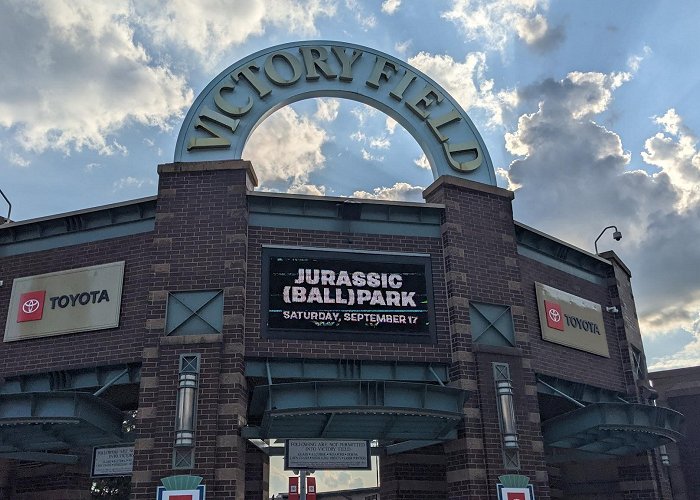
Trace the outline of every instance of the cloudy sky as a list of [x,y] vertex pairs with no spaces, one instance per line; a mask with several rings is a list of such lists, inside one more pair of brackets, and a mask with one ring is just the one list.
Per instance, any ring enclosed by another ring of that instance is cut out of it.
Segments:
[[[616,224],[625,237],[617,244],[608,234],[601,239],[600,250],[613,248],[631,269],[649,365],[653,369],[689,366],[700,363],[700,154],[698,149],[700,65],[692,63],[698,40],[696,23],[700,16],[700,2],[637,1],[446,0],[430,2],[402,0],[216,0],[60,1],[4,0],[0,6],[0,185],[13,204],[12,219],[21,220],[156,194],[156,164],[171,162],[176,138],[183,117],[195,97],[219,72],[250,53],[273,45],[301,39],[340,40],[369,46],[401,58],[431,76],[458,100],[482,134],[499,174],[499,185],[516,190],[515,215],[519,221],[591,251],[595,237],[605,225]],[[308,100],[277,111],[251,137],[243,156],[253,161],[264,190],[422,201],[420,191],[432,182],[432,175],[416,143],[401,127],[381,113],[350,100]]]

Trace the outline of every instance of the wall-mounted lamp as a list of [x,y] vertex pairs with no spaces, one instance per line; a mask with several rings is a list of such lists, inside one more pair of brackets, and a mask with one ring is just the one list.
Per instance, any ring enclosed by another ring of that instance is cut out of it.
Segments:
[[616,226],[612,225],[604,228],[595,240],[594,245],[596,255],[598,255],[599,254],[597,246],[598,241],[605,232],[609,229],[614,229],[613,237],[616,241],[620,241],[622,238],[622,234],[618,229]]
[[176,413],[176,423],[175,446],[186,446],[190,447],[194,445],[195,423],[196,408],[199,368],[199,355],[183,355],[180,359],[180,365]]
[[606,310],[607,312],[615,314],[619,312],[619,309],[615,306],[606,306]]
[[499,424],[503,440],[504,448],[514,450],[518,448],[518,438],[515,417],[513,390],[512,382],[509,371],[509,365],[504,363],[493,363],[493,369],[498,411],[499,415]]

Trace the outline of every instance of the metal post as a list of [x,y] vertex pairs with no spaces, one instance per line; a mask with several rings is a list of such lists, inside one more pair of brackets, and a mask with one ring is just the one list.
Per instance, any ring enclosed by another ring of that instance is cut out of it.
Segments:
[[307,471],[303,469],[301,470],[300,471],[300,484],[299,488],[300,492],[300,500],[306,500],[306,483]]

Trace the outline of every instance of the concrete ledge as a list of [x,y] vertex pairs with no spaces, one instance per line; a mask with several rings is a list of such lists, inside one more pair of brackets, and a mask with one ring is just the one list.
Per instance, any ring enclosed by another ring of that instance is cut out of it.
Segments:
[[502,197],[510,200],[514,199],[514,192],[505,189],[452,176],[446,175],[441,176],[425,189],[422,194],[424,199],[425,199],[438,189],[442,187],[454,187],[462,189],[486,193]]
[[459,469],[457,470],[451,470],[447,471],[446,475],[447,483],[451,483],[463,481],[467,480],[471,481],[478,480],[487,480],[487,474],[485,469]]
[[207,334],[205,335],[192,335],[168,336],[160,338],[160,345],[178,345],[201,344],[211,344],[223,342],[223,334]]
[[246,170],[249,179],[255,187],[258,185],[258,180],[250,161],[244,160],[223,160],[219,161],[195,162],[179,162],[159,165],[157,170],[159,175],[167,173],[186,173],[225,170]]

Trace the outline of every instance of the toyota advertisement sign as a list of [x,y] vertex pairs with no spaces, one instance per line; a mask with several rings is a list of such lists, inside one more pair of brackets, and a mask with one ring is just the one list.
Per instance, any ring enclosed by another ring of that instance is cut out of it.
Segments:
[[118,327],[120,310],[124,269],[124,262],[113,263],[14,279],[4,337],[5,342],[85,331]]
[[545,340],[602,356],[609,357],[606,333],[604,325],[601,305],[574,295],[540,283],[536,283],[536,290],[542,337]]

